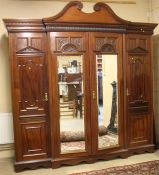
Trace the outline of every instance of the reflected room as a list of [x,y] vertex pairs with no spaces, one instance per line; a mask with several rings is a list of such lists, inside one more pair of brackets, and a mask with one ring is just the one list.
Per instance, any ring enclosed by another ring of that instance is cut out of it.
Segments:
[[60,124],[60,133],[61,149],[61,153],[65,153],[76,152],[85,151],[85,141],[84,108],[84,100],[83,79],[83,59],[81,55],[74,55],[76,56],[71,55],[67,56],[61,55],[62,56],[58,56],[57,60],[58,68],[58,78],[59,98],[59,102]]
[[96,61],[97,91],[97,98],[98,118],[98,149],[103,149],[113,147],[118,145],[118,92],[117,87],[118,89],[117,80],[117,55],[113,55],[109,54],[111,55],[97,55],[96,57]]

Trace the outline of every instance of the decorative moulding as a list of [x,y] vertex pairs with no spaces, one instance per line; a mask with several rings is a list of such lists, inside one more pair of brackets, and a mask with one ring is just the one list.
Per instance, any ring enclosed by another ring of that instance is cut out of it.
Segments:
[[16,52],[18,54],[31,53],[37,53],[41,52],[42,54],[42,51],[31,46],[27,46],[29,47],[26,47]]
[[145,49],[141,47],[137,47],[135,48],[134,48],[128,51],[129,54],[144,54],[148,53],[148,50]]
[[94,12],[92,13],[86,13],[82,11],[83,5],[81,2],[77,1],[71,1],[60,13],[54,16],[46,18],[40,19],[3,19],[4,22],[8,31],[11,32],[28,32],[26,31],[34,32],[59,31],[103,31],[108,32],[129,33],[149,34],[153,34],[153,30],[157,25],[158,24],[146,23],[142,23],[132,22],[122,19],[116,15],[113,11],[107,4],[100,2],[95,4],[94,7]]

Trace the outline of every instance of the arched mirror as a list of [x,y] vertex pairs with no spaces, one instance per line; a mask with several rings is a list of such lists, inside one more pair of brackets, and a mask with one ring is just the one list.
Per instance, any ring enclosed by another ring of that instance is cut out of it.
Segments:
[[84,101],[84,93],[83,72],[83,59],[82,55],[61,55],[57,56],[58,78],[58,85],[59,107],[60,133],[61,153],[65,153],[76,152],[85,151],[85,128]]
[[118,80],[117,76],[118,72],[117,67],[117,55],[113,54],[104,54],[102,55],[97,55],[96,58],[96,68],[97,88],[97,98],[98,118],[98,149],[102,149],[109,148],[116,146],[119,144],[118,127]]

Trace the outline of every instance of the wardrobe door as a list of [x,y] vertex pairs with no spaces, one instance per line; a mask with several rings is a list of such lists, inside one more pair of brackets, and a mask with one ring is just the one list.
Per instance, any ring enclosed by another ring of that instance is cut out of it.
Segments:
[[123,141],[124,137],[123,102],[123,77],[122,73],[123,69],[122,62],[122,34],[104,33],[95,33],[89,33],[90,39],[90,50],[91,82],[90,80],[91,86],[91,114],[92,120],[91,118],[92,136],[93,134],[92,141],[93,153],[95,154],[99,153],[100,154],[112,150],[112,151],[118,149],[122,148],[124,143]]
[[15,131],[16,160],[17,161],[25,161],[30,160],[41,159],[46,158],[50,156],[49,147],[49,130],[48,101],[48,90],[47,73],[46,48],[46,35],[38,33],[16,33],[14,34],[10,34],[10,40],[12,52],[11,51],[12,57],[11,61],[12,73],[12,84],[13,104],[13,108]]
[[50,107],[52,109],[52,113],[53,143],[53,152],[55,157],[75,157],[89,154],[91,150],[90,133],[90,118],[89,85],[89,68],[88,45],[88,33],[84,32],[51,32],[50,35],[51,59],[50,66],[51,78],[50,82],[51,86],[52,97],[52,103]]
[[130,34],[126,36],[127,50],[127,104],[128,126],[128,146],[131,147],[142,146],[153,143],[153,127],[152,129],[153,123],[153,119],[152,100],[153,102],[152,95],[152,85],[151,54],[151,41],[150,36],[142,35],[136,35]]

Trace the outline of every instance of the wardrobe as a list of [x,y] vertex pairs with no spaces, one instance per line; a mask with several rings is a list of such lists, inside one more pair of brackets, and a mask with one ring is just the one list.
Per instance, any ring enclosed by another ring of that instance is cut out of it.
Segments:
[[117,16],[108,5],[101,3],[94,4],[94,13],[86,13],[82,12],[82,2],[71,2],[57,15],[52,17],[40,19],[3,19],[8,32],[11,76],[13,117],[14,123],[15,153],[15,171],[18,172],[28,168],[33,169],[40,167],[48,167],[57,168],[64,164],[69,165],[73,165],[83,162],[92,163],[98,160],[108,160],[117,157],[125,158],[135,153],[154,152],[153,131],[153,101],[152,53],[151,38],[153,31],[157,24],[132,22],[124,20]]

